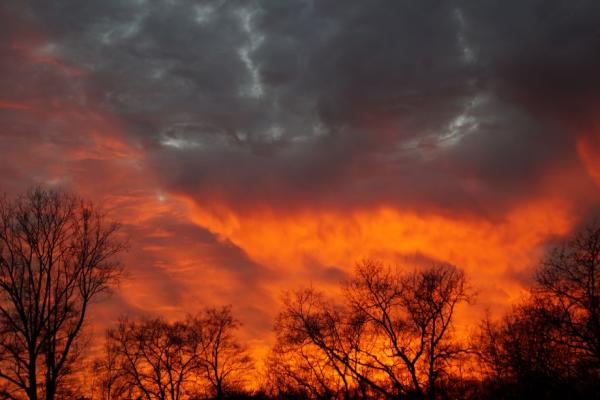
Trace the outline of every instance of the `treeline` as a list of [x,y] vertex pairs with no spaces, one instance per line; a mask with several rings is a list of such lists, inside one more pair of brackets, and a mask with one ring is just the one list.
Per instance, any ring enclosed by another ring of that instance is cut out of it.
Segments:
[[557,245],[539,264],[526,297],[502,318],[487,317],[476,326],[456,332],[456,310],[477,299],[463,272],[454,266],[442,264],[415,270],[394,269],[374,260],[362,261],[334,299],[310,287],[286,294],[274,324],[275,344],[264,360],[255,360],[238,335],[240,326],[230,307],[206,308],[179,321],[168,321],[161,318],[121,318],[106,334],[101,351],[92,353],[83,331],[91,303],[110,291],[123,271],[115,260],[127,241],[119,234],[119,225],[112,222],[92,204],[68,193],[35,189],[13,200],[0,200],[0,399],[144,399],[148,400],[227,399],[441,399],[598,398],[600,390],[600,225],[594,224]]
[[234,318],[229,307],[219,308],[209,308],[194,316],[190,316],[183,321],[169,322],[159,318],[135,320],[122,318],[115,329],[109,329],[106,336],[103,358],[98,359],[94,364],[92,390],[101,399],[176,399],[195,398],[200,399],[213,398],[222,399],[233,394],[243,394],[248,383],[247,379],[253,368],[253,361],[234,335],[239,323]]

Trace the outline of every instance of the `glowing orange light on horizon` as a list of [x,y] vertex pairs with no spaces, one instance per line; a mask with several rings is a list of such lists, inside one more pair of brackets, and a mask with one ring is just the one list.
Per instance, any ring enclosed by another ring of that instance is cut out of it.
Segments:
[[438,215],[423,215],[408,211],[402,211],[387,207],[356,211],[320,211],[295,214],[286,214],[269,211],[241,214],[221,208],[219,212],[197,206],[191,199],[186,199],[192,210],[190,217],[198,224],[231,241],[244,250],[253,259],[265,265],[286,270],[288,274],[307,281],[311,278],[304,269],[306,260],[313,260],[324,266],[336,266],[349,272],[356,261],[365,258],[379,258],[394,263],[405,264],[417,255],[436,261],[449,262],[465,269],[475,284],[492,285],[499,291],[492,303],[512,302],[522,294],[522,286],[509,276],[527,271],[542,254],[535,250],[551,235],[561,235],[567,233],[573,222],[567,205],[560,201],[544,199],[518,206],[503,221],[493,222],[484,220],[452,218]]

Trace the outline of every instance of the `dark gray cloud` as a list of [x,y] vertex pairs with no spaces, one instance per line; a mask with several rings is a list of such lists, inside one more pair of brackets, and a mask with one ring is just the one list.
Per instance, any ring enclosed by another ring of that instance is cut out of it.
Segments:
[[[600,94],[600,25],[600,6],[595,1],[451,1],[198,1],[112,0],[89,2],[65,1],[32,1],[6,8],[45,35],[51,43],[43,51],[84,72],[78,77],[53,77],[47,70],[33,86],[43,100],[50,97],[79,104],[92,102],[97,109],[118,118],[129,140],[145,151],[144,166],[157,175],[165,189],[190,195],[200,203],[221,202],[240,210],[260,204],[280,208],[389,204],[406,207],[499,215],[514,203],[542,191],[546,176],[556,170],[569,170],[582,185],[591,184],[579,162],[575,144],[576,134],[593,121]],[[13,74],[17,69],[5,60],[2,66]]]

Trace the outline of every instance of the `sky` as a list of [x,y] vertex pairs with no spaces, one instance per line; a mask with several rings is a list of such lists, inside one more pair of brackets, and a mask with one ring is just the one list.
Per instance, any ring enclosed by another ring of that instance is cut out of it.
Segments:
[[477,295],[476,304],[462,312],[461,320],[475,323],[486,310],[499,316],[521,297],[544,253],[563,237],[600,214],[600,1],[433,1],[293,0],[287,1],[65,0],[23,1],[0,1],[0,191],[13,196],[36,184],[73,191],[102,205],[130,237],[130,248],[121,258],[127,272],[113,296],[95,305],[91,324],[99,332],[122,314],[181,317],[206,305],[230,304],[243,325],[242,337],[255,348],[265,348],[272,342],[272,324],[284,292],[311,285],[334,295],[360,259],[372,258],[407,269],[447,262],[464,269]]

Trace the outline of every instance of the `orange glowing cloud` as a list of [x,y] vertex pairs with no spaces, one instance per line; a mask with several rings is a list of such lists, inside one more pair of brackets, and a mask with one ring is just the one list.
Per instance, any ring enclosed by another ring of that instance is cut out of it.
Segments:
[[[485,306],[505,306],[519,299],[523,292],[524,280],[542,254],[540,247],[549,236],[566,234],[573,224],[569,203],[547,199],[534,200],[516,207],[502,221],[489,221],[481,219],[464,219],[437,215],[419,214],[387,207],[353,211],[315,211],[289,215],[272,211],[241,214],[226,210],[203,209],[187,199],[192,211],[191,218],[198,224],[231,241],[246,251],[252,259],[285,272],[288,281],[282,285],[292,288],[317,280],[306,267],[307,262],[315,262],[324,267],[336,266],[350,273],[355,262],[361,259],[371,257],[402,265],[414,263],[415,259],[424,259],[430,262],[450,262],[466,270],[476,288],[481,290],[480,302]],[[283,287],[279,284],[271,289],[277,294]],[[333,290],[337,283],[330,282],[329,288]]]

